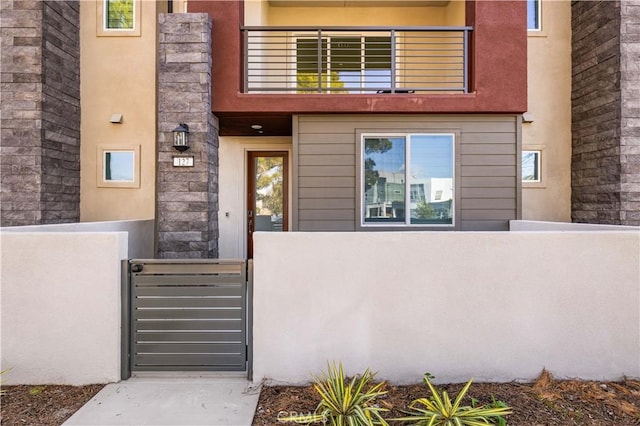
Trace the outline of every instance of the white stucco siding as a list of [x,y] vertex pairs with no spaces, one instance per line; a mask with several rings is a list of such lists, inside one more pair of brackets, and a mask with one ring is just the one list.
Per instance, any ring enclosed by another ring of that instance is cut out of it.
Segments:
[[291,137],[221,137],[219,147],[219,252],[219,258],[244,258],[246,254],[247,173],[246,164],[248,151],[292,151]]
[[254,317],[254,380],[266,377],[280,382],[297,383],[309,381],[310,375],[324,369],[327,361],[342,361],[351,375],[369,367],[393,382],[418,382],[427,370],[441,381],[464,381],[471,377],[481,381],[532,380],[545,368],[560,378],[615,379],[640,376],[640,239],[637,232],[570,232],[292,233],[285,234],[261,233],[255,234]]
[[46,233],[4,232],[0,234],[1,252],[1,369],[11,369],[2,376],[2,384],[61,384],[78,385],[119,381],[120,376],[121,289],[120,262],[127,257],[127,232],[95,233],[76,233],[54,232]]

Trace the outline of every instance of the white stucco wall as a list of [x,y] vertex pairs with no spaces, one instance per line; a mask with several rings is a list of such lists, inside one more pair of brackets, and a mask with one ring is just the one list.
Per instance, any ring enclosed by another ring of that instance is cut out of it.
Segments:
[[[290,175],[292,170],[291,163],[292,159],[291,150],[291,137],[221,137],[219,147],[219,242],[219,258],[242,258],[246,257],[247,230],[246,226],[247,198],[247,151],[289,151]],[[289,185],[289,200],[292,200],[291,193],[292,185]]]
[[134,220],[72,223],[9,227],[4,227],[0,228],[0,232],[93,232],[126,232],[129,234],[128,241],[128,253],[131,258],[145,259],[154,257],[154,239],[155,231],[154,226],[155,222],[152,218],[147,220]]
[[509,222],[509,229],[512,231],[636,231],[640,238],[640,227],[631,226],[611,225],[580,223],[554,222],[521,220],[513,220]]
[[378,377],[400,383],[418,382],[427,370],[441,381],[461,382],[473,377],[478,381],[532,380],[545,368],[559,378],[610,379],[640,376],[640,239],[637,232],[542,232],[316,233],[255,233],[254,284],[254,379],[270,378],[277,382],[300,383],[309,381],[310,374],[324,370],[327,361],[342,361],[350,374],[364,371],[367,366],[380,373]]
[[64,384],[77,385],[118,381],[120,377],[120,330],[121,320],[120,261],[127,258],[128,233],[124,232],[97,233],[77,232],[4,232],[0,232],[0,287],[1,295],[0,316],[1,320],[0,369],[11,369],[1,377],[3,384]]

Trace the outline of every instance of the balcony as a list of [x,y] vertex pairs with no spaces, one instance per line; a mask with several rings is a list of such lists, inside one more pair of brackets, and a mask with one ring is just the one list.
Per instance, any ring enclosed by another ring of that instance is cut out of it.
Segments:
[[400,94],[469,93],[469,33],[473,30],[470,26],[440,27],[272,27],[242,27],[244,46],[243,82],[242,93],[253,94]]

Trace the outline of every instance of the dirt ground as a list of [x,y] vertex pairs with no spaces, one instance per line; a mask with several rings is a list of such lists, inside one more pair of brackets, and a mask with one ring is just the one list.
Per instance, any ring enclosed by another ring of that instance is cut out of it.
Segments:
[[[554,380],[550,374],[544,372],[536,382],[527,384],[517,383],[498,384],[494,383],[473,383],[468,394],[482,403],[490,402],[492,398],[506,402],[515,412],[506,418],[508,425],[539,426],[601,425],[640,426],[640,381],[628,380],[617,382],[565,381]],[[2,386],[8,392],[0,397],[1,411],[0,417],[2,425],[60,425],[99,391],[104,385],[92,385],[79,387],[46,385],[42,386]],[[267,386],[262,389],[253,426],[276,425],[278,413],[282,411],[305,413],[313,411],[318,402],[316,394],[311,386],[299,387]],[[386,386],[387,393],[380,401],[381,405],[391,410],[386,417],[397,417],[403,415],[402,411],[412,399],[429,396],[425,384],[407,386]],[[446,390],[453,398],[464,384],[437,385],[438,390]]]
[[32,425],[55,426],[60,425],[65,421],[105,386],[103,385],[92,385],[76,387],[72,386],[48,385],[38,386],[26,385],[18,386],[2,386],[2,390],[7,392],[0,397],[0,424],[5,425]]
[[[536,426],[549,425],[606,425],[627,426],[640,425],[640,381],[630,380],[618,382],[568,381],[554,380],[550,374],[544,372],[537,381],[529,384],[515,383],[498,384],[494,383],[473,383],[467,395],[487,404],[494,398],[505,402],[513,409],[513,414],[506,417],[508,425]],[[278,424],[276,419],[279,411],[287,412],[308,413],[313,411],[318,402],[318,397],[312,387],[291,387],[276,386],[263,388],[253,426]],[[387,393],[380,401],[380,405],[391,410],[385,417],[391,418],[403,416],[402,410],[414,399],[430,396],[424,383],[410,386],[386,386]],[[437,385],[438,391],[446,390],[452,399],[465,384]],[[466,398],[466,404],[470,404],[470,400]]]

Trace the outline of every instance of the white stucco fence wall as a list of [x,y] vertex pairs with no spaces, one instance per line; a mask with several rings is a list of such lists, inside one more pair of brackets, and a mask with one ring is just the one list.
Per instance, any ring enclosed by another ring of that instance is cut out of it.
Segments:
[[341,361],[351,375],[371,367],[380,377],[398,383],[418,382],[426,371],[442,382],[461,382],[473,377],[478,381],[534,380],[544,367],[560,378],[613,379],[640,377],[640,235],[637,231],[565,232],[297,233],[254,233],[254,380],[269,378],[275,382],[308,383],[311,373],[324,372],[327,361]]
[[58,233],[95,232],[125,232],[129,234],[128,243],[128,251],[130,258],[145,259],[154,257],[154,248],[155,222],[152,218],[142,220],[133,220],[90,222],[69,223],[12,227],[4,227],[0,228],[0,232],[54,232]]
[[510,231],[540,231],[544,232],[549,231],[622,231],[620,230],[640,232],[640,227],[634,226],[608,225],[599,224],[577,223],[555,222],[540,221],[520,220],[512,220],[508,222]]
[[127,221],[84,224],[52,225],[29,227],[3,228],[0,233],[0,317],[1,325],[0,348],[0,369],[11,369],[1,377],[3,384],[65,384],[76,385],[114,382],[120,380],[121,340],[121,260],[132,257],[131,251],[141,257],[151,257],[153,246],[153,221]]

